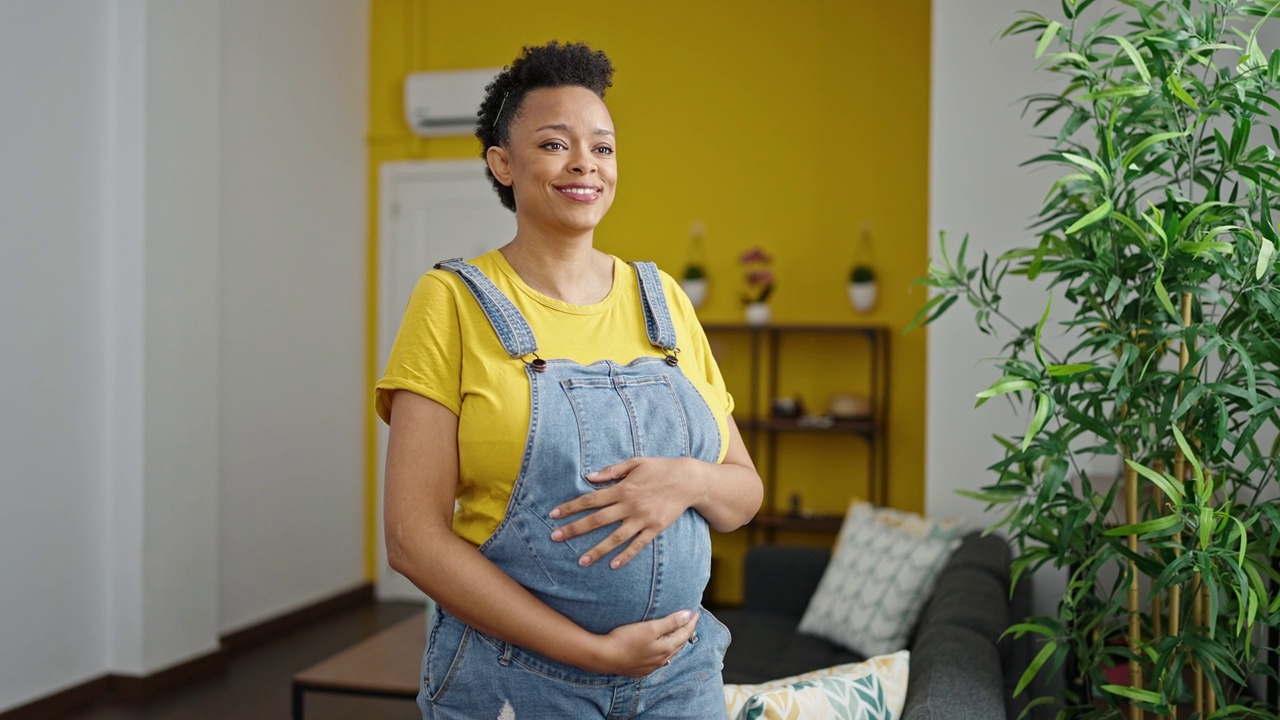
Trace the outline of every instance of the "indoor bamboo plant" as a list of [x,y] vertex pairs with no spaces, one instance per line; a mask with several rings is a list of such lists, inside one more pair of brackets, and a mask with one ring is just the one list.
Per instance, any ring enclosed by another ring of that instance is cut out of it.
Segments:
[[[944,244],[924,283],[937,289],[913,323],[933,321],[963,296],[976,310],[976,324],[982,332],[1011,331],[996,364],[1002,376],[978,395],[979,403],[1003,395],[1025,410],[1029,423],[1022,438],[999,439],[1006,449],[989,485],[970,495],[1004,511],[997,527],[1016,544],[1015,576],[1024,576],[1047,564],[1068,570],[1069,581],[1055,617],[1032,617],[1009,631],[1043,635],[1043,644],[1020,683],[1067,668],[1066,690],[1054,699],[1062,717],[1279,717],[1244,689],[1260,676],[1275,681],[1274,664],[1260,661],[1280,627],[1277,556],[1280,533],[1276,438],[1280,349],[1280,291],[1275,282],[1276,206],[1280,204],[1280,132],[1270,118],[1280,110],[1280,52],[1264,53],[1257,30],[1280,10],[1280,0],[1062,1],[1060,16],[1023,13],[1004,33],[1032,37],[1035,59],[1059,80],[1061,90],[1027,97],[1026,109],[1037,127],[1047,131],[1045,152],[1027,162],[1060,172],[1034,224],[1034,241],[998,257],[966,262],[965,241],[952,256]],[[1060,307],[1037,318],[1015,319],[1000,308],[1002,282],[1039,283]],[[1114,457],[1115,478],[1089,474],[1100,456]]]

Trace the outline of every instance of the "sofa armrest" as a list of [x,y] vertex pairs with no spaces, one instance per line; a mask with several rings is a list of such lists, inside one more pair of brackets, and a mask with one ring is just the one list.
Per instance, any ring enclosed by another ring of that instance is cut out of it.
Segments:
[[745,562],[745,589],[743,609],[794,618],[798,622],[803,615],[830,559],[830,551],[822,548],[778,545],[758,545],[748,552]]

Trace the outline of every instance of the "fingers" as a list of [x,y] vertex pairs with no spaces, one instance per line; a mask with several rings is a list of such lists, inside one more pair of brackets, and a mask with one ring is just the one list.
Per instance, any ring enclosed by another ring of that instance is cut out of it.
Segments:
[[[623,511],[614,505],[610,505],[589,515],[554,530],[551,535],[552,539],[556,541],[563,541],[589,533],[599,528],[624,520]],[[550,514],[553,518],[560,517],[554,511]],[[622,538],[615,546],[626,540],[628,538]]]
[[589,482],[597,483],[620,479],[626,477],[636,466],[641,458],[631,458],[631,459],[602,468],[585,476]]
[[658,619],[619,626],[603,638],[608,649],[604,653],[613,659],[605,662],[597,671],[621,674],[633,677],[643,677],[657,670],[670,662],[692,637],[700,614],[692,610],[683,610]]
[[672,654],[690,639],[696,627],[700,614],[691,610],[682,610],[654,621],[667,630],[662,634],[662,639],[670,642],[672,649]]
[[[579,566],[586,567],[631,540],[627,548],[610,561],[610,568],[617,569],[623,567],[637,555],[656,537],[656,533],[639,522],[633,521],[623,521],[616,530],[579,558]],[[555,530],[551,536],[554,541],[563,541],[592,531],[596,529],[619,521],[618,513],[610,513],[607,508],[588,517]]]
[[[628,563],[646,547],[652,540],[655,536],[650,530],[641,530],[634,538],[627,548],[610,561],[610,568],[617,569],[623,567]],[[601,557],[604,555],[600,555],[596,557]]]
[[610,488],[585,494],[551,509],[549,516],[556,519],[566,517],[598,507],[602,507],[610,504]]
[[[623,523],[614,531],[579,559],[579,566],[586,567],[608,554],[625,543],[633,537],[639,537],[638,533],[643,534],[642,530],[643,526],[638,523],[628,521]],[[630,547],[626,550],[631,554],[622,562],[618,562],[625,553],[621,554],[610,563],[611,568],[616,569],[626,564],[640,549],[633,551]],[[645,540],[641,547],[649,542]]]

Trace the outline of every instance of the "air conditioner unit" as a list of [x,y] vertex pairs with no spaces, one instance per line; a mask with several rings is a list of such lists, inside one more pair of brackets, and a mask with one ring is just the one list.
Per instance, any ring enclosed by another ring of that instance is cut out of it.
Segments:
[[404,86],[404,108],[407,123],[418,136],[429,136],[471,135],[474,131],[478,110],[484,95],[484,89],[501,70],[495,69],[468,70],[413,73],[407,76]]

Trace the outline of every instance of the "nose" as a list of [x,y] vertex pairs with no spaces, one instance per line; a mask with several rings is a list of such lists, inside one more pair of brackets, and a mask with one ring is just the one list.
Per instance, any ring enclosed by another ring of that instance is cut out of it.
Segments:
[[569,169],[571,173],[582,175],[594,174],[597,170],[597,164],[594,156],[589,149],[584,150],[580,150],[573,155]]

